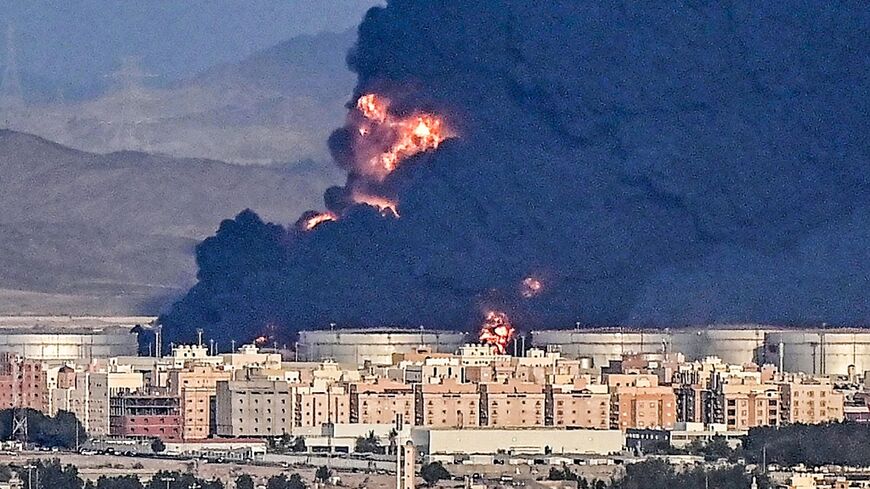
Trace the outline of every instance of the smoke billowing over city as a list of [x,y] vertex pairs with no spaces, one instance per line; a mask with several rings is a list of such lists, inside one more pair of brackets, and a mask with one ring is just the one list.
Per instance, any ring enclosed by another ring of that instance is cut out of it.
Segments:
[[190,340],[199,326],[218,341],[261,337],[266,330],[277,340],[289,340],[297,329],[329,325],[394,325],[473,329],[492,311],[504,312],[517,329],[588,324],[672,325],[729,322],[867,324],[870,319],[870,214],[868,77],[870,70],[870,13],[860,1],[834,7],[827,4],[685,2],[666,6],[637,3],[442,1],[415,2],[398,0],[368,11],[347,62],[359,78],[345,124],[328,141],[335,161],[348,174],[346,186],[325,189],[323,209],[314,209],[295,223],[268,224],[248,210],[227,221],[197,248],[198,282],[162,319],[169,338]]

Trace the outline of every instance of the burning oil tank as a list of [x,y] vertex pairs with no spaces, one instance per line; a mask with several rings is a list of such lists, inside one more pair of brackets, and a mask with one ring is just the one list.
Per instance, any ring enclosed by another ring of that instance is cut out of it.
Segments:
[[395,328],[332,329],[331,330],[306,330],[299,333],[298,351],[301,359],[308,361],[318,361],[330,359],[342,364],[359,365],[367,361],[376,365],[390,365],[393,353],[407,353],[415,351],[422,347],[438,353],[454,353],[460,346],[476,339],[463,332],[439,330],[422,330]]
[[817,375],[846,375],[850,365],[855,367],[855,371],[860,373],[870,370],[870,329],[845,328],[843,329],[805,329],[780,331],[768,333],[765,338],[765,357],[767,362],[780,366],[787,372],[801,372]]
[[13,353],[32,359],[59,363],[70,361],[130,355],[137,355],[137,335],[131,331],[135,327],[149,324],[157,318],[151,317],[82,317],[60,316],[1,316],[0,321],[0,353]]

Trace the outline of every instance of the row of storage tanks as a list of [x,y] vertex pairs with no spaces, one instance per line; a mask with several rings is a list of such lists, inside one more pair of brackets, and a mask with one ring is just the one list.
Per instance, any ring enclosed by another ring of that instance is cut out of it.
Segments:
[[[565,358],[586,359],[597,368],[628,353],[657,353],[663,350],[681,352],[691,361],[714,355],[729,363],[769,363],[780,366],[786,371],[820,375],[847,374],[850,366],[854,366],[856,372],[870,371],[870,329],[779,328],[761,325],[731,325],[678,328],[674,329],[638,329],[620,328],[531,331],[531,344],[542,349],[558,349]],[[376,364],[389,364],[393,353],[413,351],[423,345],[435,351],[452,353],[461,346],[475,341],[475,337],[467,333],[438,330],[375,329],[338,329],[300,332],[298,347],[302,357],[308,360],[331,358],[340,363],[361,364],[367,361]]]
[[138,350],[137,336],[131,331],[134,327],[152,324],[156,317],[48,316],[0,316],[0,354],[5,353],[20,355],[32,359],[59,363],[78,360],[119,356],[136,355]]

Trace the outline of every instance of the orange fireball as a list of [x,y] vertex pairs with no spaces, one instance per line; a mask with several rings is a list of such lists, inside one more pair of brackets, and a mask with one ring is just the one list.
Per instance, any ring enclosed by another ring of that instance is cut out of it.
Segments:
[[362,138],[375,133],[389,136],[384,139],[391,141],[383,147],[378,147],[375,154],[363,160],[374,174],[381,179],[397,168],[401,161],[416,154],[437,148],[445,140],[453,136],[441,117],[426,113],[415,113],[409,116],[400,117],[392,115],[388,112],[389,100],[377,94],[368,94],[360,97],[357,102],[357,108],[367,121],[356,129]]
[[387,110],[389,104],[387,100],[375,94],[368,94],[360,97],[357,101],[357,107],[364,117],[379,123],[384,122],[387,116]]
[[504,354],[510,341],[514,337],[515,330],[510,322],[508,317],[504,312],[496,311],[489,311],[486,315],[483,323],[481,327],[479,338],[482,343],[493,346],[499,354]]

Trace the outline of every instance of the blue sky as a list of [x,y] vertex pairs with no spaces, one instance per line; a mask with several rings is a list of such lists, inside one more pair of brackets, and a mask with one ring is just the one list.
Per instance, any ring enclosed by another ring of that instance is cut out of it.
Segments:
[[[299,34],[343,30],[356,25],[370,6],[381,3],[377,0],[166,0],[129,1],[90,0],[7,0],[0,3],[0,26],[11,24],[15,27],[19,66],[30,85],[53,90],[61,89],[71,93],[99,89],[105,82],[106,75],[115,70],[122,56],[141,56],[155,83],[166,82],[191,75],[217,63],[239,59],[250,53]],[[0,49],[0,64],[5,64],[6,50]]]

